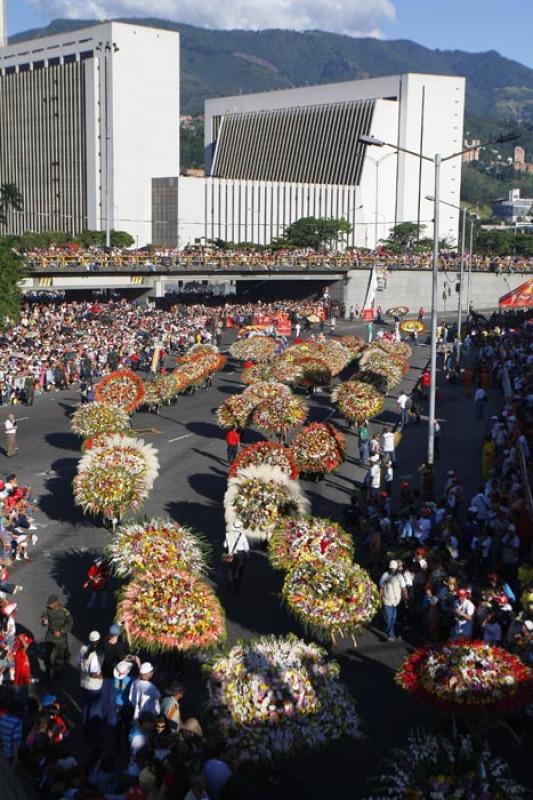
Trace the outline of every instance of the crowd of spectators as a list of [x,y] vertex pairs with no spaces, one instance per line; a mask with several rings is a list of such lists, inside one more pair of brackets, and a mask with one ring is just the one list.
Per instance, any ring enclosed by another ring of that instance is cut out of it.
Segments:
[[268,318],[278,312],[287,313],[297,319],[322,311],[325,302],[281,301],[269,303],[226,303],[220,298],[210,297],[191,304],[182,303],[177,297],[174,304],[165,309],[122,301],[105,303],[77,302],[63,302],[47,304],[26,304],[17,323],[4,330],[0,337],[0,405],[33,405],[35,396],[42,392],[57,391],[81,380],[92,383],[104,373],[121,365],[134,369],[149,370],[156,345],[166,352],[180,352],[200,340],[220,344],[223,329],[228,326],[253,324],[258,318]]
[[[48,250],[34,250],[23,253],[26,266],[31,270],[67,270],[93,272],[137,269],[141,271],[176,270],[236,271],[251,270],[278,271],[349,270],[376,266],[390,270],[399,269],[430,269],[432,265],[432,252],[417,254],[410,253],[394,254],[383,249],[374,253],[367,250],[333,250],[315,251],[310,249],[262,250],[220,250],[208,247],[180,250],[133,251],[124,249],[103,250],[98,248],[78,249],[53,247]],[[477,271],[499,273],[533,273],[533,258],[518,256],[505,256],[474,255],[471,260],[472,270]],[[454,251],[442,251],[439,262],[441,270],[457,270],[460,265],[460,254]],[[470,258],[466,255],[465,264],[469,264]]]
[[[435,495],[431,471],[421,468],[421,488],[404,480],[400,485],[397,502],[391,503],[391,489],[395,464],[394,438],[389,427],[379,436],[370,437],[364,424],[359,433],[361,459],[369,465],[364,502],[355,497],[347,518],[365,540],[370,569],[381,587],[385,627],[388,638],[396,638],[397,628],[409,639],[437,642],[451,639],[479,639],[501,645],[520,654],[527,664],[533,664],[533,602],[528,601],[525,581],[533,579],[533,509],[531,501],[533,438],[533,328],[530,315],[511,316],[487,331],[474,326],[468,335],[471,351],[457,375],[469,373],[464,383],[465,413],[472,415],[472,424],[483,426],[484,438],[481,454],[480,483],[470,497],[466,495],[461,476],[461,456],[455,468],[448,471],[445,485]],[[427,395],[422,384],[408,401],[409,413],[401,418],[408,425],[418,425]],[[499,410],[488,419],[483,410],[489,394],[502,393]],[[436,432],[436,457],[441,456],[440,427]],[[481,394],[473,393],[472,377]],[[449,386],[450,397],[455,397],[454,388]]]

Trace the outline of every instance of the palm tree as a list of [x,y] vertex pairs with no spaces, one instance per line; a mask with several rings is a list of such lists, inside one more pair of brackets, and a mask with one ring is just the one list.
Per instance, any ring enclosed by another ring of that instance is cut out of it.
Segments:
[[23,197],[15,183],[5,183],[0,185],[0,224],[6,224],[9,210],[22,211],[23,207]]

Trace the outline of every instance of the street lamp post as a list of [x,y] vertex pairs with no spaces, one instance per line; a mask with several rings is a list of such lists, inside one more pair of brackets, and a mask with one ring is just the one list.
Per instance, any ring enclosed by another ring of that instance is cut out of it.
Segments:
[[437,344],[437,287],[438,275],[439,241],[440,172],[442,163],[460,157],[466,152],[491,144],[508,142],[519,138],[518,134],[514,133],[499,137],[495,140],[473,147],[468,147],[444,157],[437,153],[433,158],[420,153],[379,139],[370,135],[363,135],[358,138],[360,143],[372,146],[381,147],[387,146],[393,148],[397,151],[412,155],[422,160],[431,162],[434,166],[434,232],[432,282],[430,373],[430,384],[427,463],[429,467],[433,468],[434,460],[435,412],[436,404],[436,366]]
[[469,254],[468,276],[467,283],[467,297],[466,306],[467,320],[469,319],[470,313],[471,278],[472,270],[473,249],[474,243],[474,237],[475,225],[477,217],[473,214],[470,219],[470,231]]
[[[461,238],[460,277],[458,299],[457,334],[457,341],[458,345],[457,352],[457,359],[460,363],[462,337],[461,339],[462,317],[462,300],[464,273],[465,248],[467,211],[466,207],[461,207],[447,201],[440,200],[441,204],[446,205],[462,212],[462,225]],[[427,195],[426,199],[433,202],[435,198],[433,195]]]
[[386,160],[389,156],[395,155],[396,151],[385,154],[382,158],[377,159],[370,157],[367,158],[375,164],[375,209],[374,214],[375,218],[374,222],[375,236],[375,244],[374,249],[377,251],[379,239],[379,227],[378,229],[379,220],[378,219],[380,215],[379,210],[379,168],[382,162]]

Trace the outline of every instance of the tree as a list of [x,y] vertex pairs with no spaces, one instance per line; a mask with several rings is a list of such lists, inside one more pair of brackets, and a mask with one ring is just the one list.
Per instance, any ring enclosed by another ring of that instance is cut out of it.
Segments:
[[[76,236],[75,241],[84,247],[105,247],[106,235],[104,231],[91,231],[87,230]],[[128,232],[111,230],[111,247],[124,248],[131,247],[136,241]]]
[[352,231],[352,227],[345,218],[324,218],[306,217],[299,219],[287,226],[282,238],[279,243],[285,246],[304,247],[319,250],[326,245],[330,246],[345,241],[345,237]]
[[17,255],[9,248],[5,242],[0,242],[0,328],[4,329],[9,326],[9,322],[18,319],[20,313],[21,303],[21,297],[20,282],[23,277],[23,269],[21,257]]
[[9,210],[22,211],[23,207],[23,197],[17,187],[14,183],[5,183],[0,185],[0,224],[6,224]]
[[422,233],[426,226],[411,222],[404,222],[394,226],[388,238],[382,242],[387,248],[393,252],[401,252],[412,249],[415,243],[419,242]]

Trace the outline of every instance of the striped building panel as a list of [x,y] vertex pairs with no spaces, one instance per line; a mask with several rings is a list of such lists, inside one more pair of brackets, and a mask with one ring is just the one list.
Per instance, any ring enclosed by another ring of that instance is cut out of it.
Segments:
[[0,183],[15,183],[23,195],[24,212],[8,212],[7,228],[10,233],[18,234],[28,231],[65,230],[77,233],[87,227],[87,174],[85,107],[85,62],[74,60],[70,63],[40,68],[34,67],[11,72],[7,70],[0,77],[0,118],[3,122],[0,138]]
[[359,137],[370,133],[375,105],[375,101],[371,99],[343,103],[231,114],[224,115],[219,125],[211,176],[235,180],[264,181],[301,184],[358,185],[361,177],[364,146],[359,143]]

